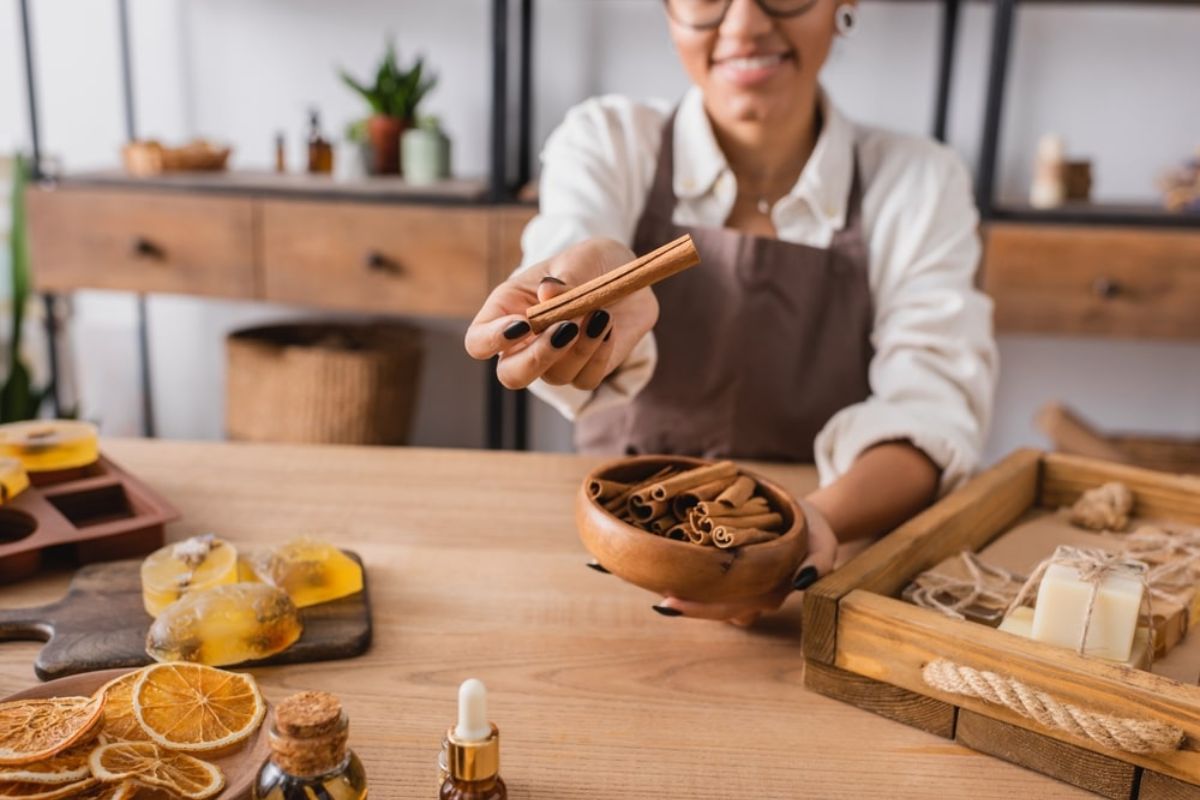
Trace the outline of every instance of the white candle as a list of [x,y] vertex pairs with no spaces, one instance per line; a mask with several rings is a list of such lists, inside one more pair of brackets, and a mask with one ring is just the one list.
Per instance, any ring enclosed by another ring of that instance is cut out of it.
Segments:
[[1129,661],[1140,612],[1144,587],[1142,576],[1127,569],[1116,569],[1105,571],[1097,581],[1083,581],[1076,567],[1061,563],[1051,563],[1046,569],[1039,588],[1032,622],[1031,635],[1033,639],[1077,650],[1086,627],[1083,654],[1122,662]]

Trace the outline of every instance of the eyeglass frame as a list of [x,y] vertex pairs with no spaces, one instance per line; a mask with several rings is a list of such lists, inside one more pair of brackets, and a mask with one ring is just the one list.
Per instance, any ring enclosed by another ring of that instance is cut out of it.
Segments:
[[[713,23],[695,24],[678,19],[671,11],[671,0],[664,0],[664,6],[669,17],[678,24],[693,30],[713,30],[719,28],[723,22],[734,0],[725,0],[723,10]],[[754,0],[761,10],[770,17],[778,19],[796,17],[811,11],[821,0],[811,0],[807,3],[794,10],[786,12],[775,11],[768,6],[768,0]]]

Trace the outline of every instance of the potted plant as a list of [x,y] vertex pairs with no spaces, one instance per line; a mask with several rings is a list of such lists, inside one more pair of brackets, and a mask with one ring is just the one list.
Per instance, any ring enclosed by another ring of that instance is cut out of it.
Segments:
[[373,85],[361,83],[343,69],[339,72],[344,83],[364,98],[370,106],[372,114],[367,121],[367,132],[374,156],[374,173],[379,174],[398,174],[400,170],[399,150],[401,133],[413,124],[420,102],[436,85],[437,77],[426,73],[423,58],[419,56],[409,70],[403,70],[398,66],[394,44],[389,42],[383,59],[376,71]]

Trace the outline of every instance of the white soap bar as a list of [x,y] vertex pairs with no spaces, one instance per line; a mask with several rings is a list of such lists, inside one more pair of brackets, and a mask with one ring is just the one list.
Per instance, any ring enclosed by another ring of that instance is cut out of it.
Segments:
[[[1034,609],[1027,606],[1022,606],[1015,609],[1004,617],[998,629],[1009,633],[1031,639],[1034,615]],[[1138,626],[1134,638],[1130,656],[1126,661],[1121,662],[1129,666],[1140,669],[1149,669],[1151,664],[1150,651],[1150,629],[1146,626]]]
[[[1142,602],[1143,583],[1139,576],[1109,573],[1100,580],[1084,646],[1084,654],[1122,662],[1129,660]],[[1051,562],[1046,570],[1038,591],[1031,632],[1032,639],[1076,650],[1085,625],[1088,606],[1094,587],[1093,583],[1081,581],[1077,568]]]

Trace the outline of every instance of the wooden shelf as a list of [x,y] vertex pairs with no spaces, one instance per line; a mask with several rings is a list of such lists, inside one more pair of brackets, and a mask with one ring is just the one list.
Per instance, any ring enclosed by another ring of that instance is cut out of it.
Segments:
[[371,177],[353,180],[341,180],[330,176],[249,171],[195,172],[170,173],[152,177],[134,177],[118,169],[70,174],[50,182],[70,187],[88,187],[145,191],[194,192],[306,200],[347,200],[370,203],[441,204],[482,204],[488,201],[488,185],[484,179],[458,178],[432,185],[412,185],[400,177]]
[[1145,203],[1068,203],[1058,208],[1050,209],[1038,209],[1027,206],[1001,206],[993,209],[988,221],[1040,224],[1107,227],[1191,228],[1200,229],[1200,211],[1171,212],[1161,206]]

